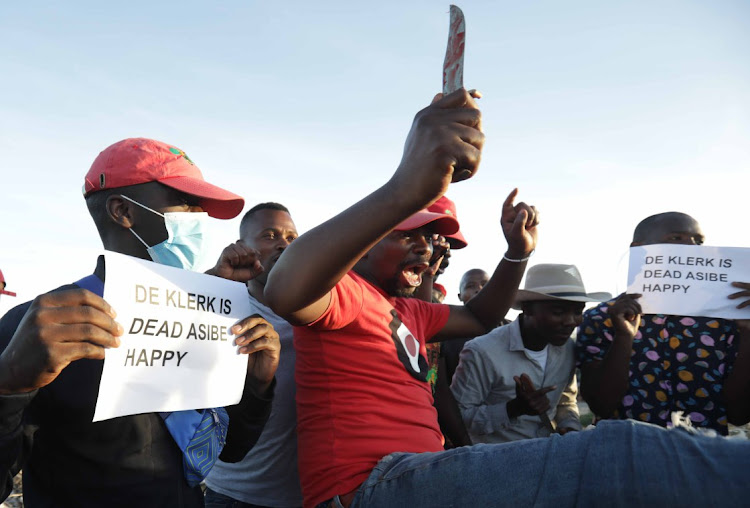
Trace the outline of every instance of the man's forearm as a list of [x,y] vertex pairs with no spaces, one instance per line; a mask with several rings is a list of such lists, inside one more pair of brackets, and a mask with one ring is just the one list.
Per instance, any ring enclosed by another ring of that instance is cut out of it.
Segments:
[[750,421],[750,331],[740,331],[735,339],[739,340],[738,353],[732,368],[732,372],[723,385],[723,390],[722,394],[727,408],[727,418],[729,422],[734,425],[744,425]]
[[11,491],[13,478],[22,467],[25,460],[25,450],[30,450],[28,443],[24,444],[25,437],[23,431],[23,416],[25,408],[29,405],[36,394],[36,391],[27,394],[0,396],[0,503],[5,500]]
[[[401,222],[443,195],[455,176],[458,181],[471,177],[478,167],[484,138],[481,128],[481,114],[474,99],[481,95],[461,89],[445,96],[437,95],[432,104],[418,112],[407,137],[401,162],[393,175],[387,183],[340,214],[296,239],[279,259],[269,275],[264,294],[267,303],[278,315],[296,324],[306,324],[321,316],[330,300],[329,294],[332,289],[369,249]],[[462,170],[459,176],[452,174],[457,167]]]
[[393,180],[338,215],[297,238],[285,251],[269,274],[264,293],[267,304],[279,315],[298,324],[306,319],[294,313],[322,299],[372,246],[382,239],[394,227],[427,204],[412,198]]
[[491,404],[487,404],[476,406],[465,406],[459,403],[459,406],[464,424],[468,431],[477,435],[487,435],[507,428],[515,423],[516,416],[511,416],[507,407],[510,401]]
[[621,337],[616,334],[612,344],[602,361],[590,363],[582,366],[582,394],[594,413],[601,417],[607,418],[612,416],[627,391],[629,382],[629,368],[633,342],[633,338]]
[[575,375],[573,375],[571,380],[563,391],[557,406],[554,420],[558,428],[568,428],[578,430],[582,428],[580,421],[577,399],[577,384]]
[[271,411],[273,395],[276,383],[274,378],[264,396],[260,397],[247,390],[238,404],[226,407],[229,418],[229,425],[225,445],[220,455],[220,459],[225,462],[239,462],[257,442],[267,421]]
[[466,428],[463,422],[461,411],[456,400],[451,391],[445,374],[446,366],[445,358],[440,358],[438,365],[438,373],[434,396],[434,401],[438,414],[438,420],[441,428],[447,437],[455,447],[468,446],[472,444]]
[[[481,291],[468,302],[466,306],[484,326],[487,331],[492,330],[500,324],[513,304],[516,296],[517,290],[523,276],[527,262],[511,262],[504,259],[501,260],[491,278]],[[528,253],[509,252],[506,256],[512,259],[522,259],[527,257]]]

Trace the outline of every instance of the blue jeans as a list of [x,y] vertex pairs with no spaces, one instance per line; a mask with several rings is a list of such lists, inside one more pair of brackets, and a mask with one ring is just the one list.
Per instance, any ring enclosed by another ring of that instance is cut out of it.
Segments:
[[[746,506],[750,499],[750,441],[732,440],[693,435],[681,429],[667,430],[653,425],[628,421],[603,421],[593,430],[496,445],[481,444],[433,453],[394,453],[382,458],[352,500],[351,508],[393,507],[426,508],[449,507],[583,507],[600,506],[628,508],[638,506],[719,506],[723,507]],[[335,498],[331,506],[339,506]]]

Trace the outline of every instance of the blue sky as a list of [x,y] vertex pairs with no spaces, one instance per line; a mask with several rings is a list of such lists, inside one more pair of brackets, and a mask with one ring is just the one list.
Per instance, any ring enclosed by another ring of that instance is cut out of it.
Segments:
[[[439,91],[448,24],[448,2],[138,2],[116,4],[108,2],[4,2],[0,7],[0,218],[0,266],[19,298],[0,298],[0,311],[88,273],[100,244],[80,193],[83,176],[99,151],[122,138],[140,136],[162,139],[185,150],[211,181],[246,197],[248,207],[269,199],[287,204],[302,232],[338,212],[387,180],[397,165],[413,115]],[[469,247],[455,253],[444,280],[453,301],[461,273],[474,266],[491,270],[506,248],[498,224],[500,204],[514,186],[543,212],[539,247],[533,261],[577,263],[590,290],[619,291],[617,271],[636,222],[650,214],[674,209],[693,214],[702,224],[709,244],[750,247],[745,219],[750,175],[750,4],[741,1],[515,2],[500,1],[460,3],[467,19],[465,85],[481,90],[486,146],[478,176],[450,189]],[[236,238],[239,219],[215,223],[215,252]]]

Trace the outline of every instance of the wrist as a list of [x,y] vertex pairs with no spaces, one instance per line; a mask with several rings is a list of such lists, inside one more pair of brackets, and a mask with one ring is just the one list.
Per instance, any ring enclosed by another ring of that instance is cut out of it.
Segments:
[[619,342],[623,342],[632,343],[634,339],[635,334],[632,333],[628,330],[621,330],[615,329],[614,340]]
[[509,247],[509,248],[503,256],[503,259],[510,262],[521,263],[527,262],[532,255],[535,251],[535,248],[528,251],[524,249],[514,249]]
[[433,196],[421,197],[418,191],[410,180],[405,178],[401,178],[401,172],[405,171],[400,164],[396,172],[379,190],[383,193],[378,199],[383,206],[382,209],[393,210],[403,210],[408,213],[407,217],[427,207],[431,203],[440,196]]
[[248,386],[255,397],[261,399],[265,399],[269,398],[271,386],[273,381],[272,377],[269,381],[263,381],[255,379],[248,379]]

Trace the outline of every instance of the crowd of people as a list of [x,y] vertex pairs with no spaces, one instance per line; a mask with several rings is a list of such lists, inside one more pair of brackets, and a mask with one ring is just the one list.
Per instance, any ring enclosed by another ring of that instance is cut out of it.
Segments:
[[[575,265],[539,264],[526,270],[540,235],[539,212],[511,191],[502,205],[500,222],[508,247],[490,272],[479,268],[466,271],[457,290],[462,305],[443,305],[447,289],[437,282],[453,250],[466,247],[455,204],[445,196],[450,186],[471,179],[478,167],[484,142],[476,91],[440,95],[416,115],[394,176],[357,203],[299,237],[289,208],[269,201],[251,207],[240,220],[239,240],[228,245],[208,274],[246,283],[252,314],[231,328],[240,353],[247,355],[248,368],[242,401],[233,406],[166,413],[138,414],[92,423],[105,349],[120,347],[125,332],[114,309],[102,298],[107,273],[104,258],[98,259],[93,274],[71,274],[71,283],[10,310],[0,321],[0,501],[8,496],[15,474],[23,469],[24,501],[28,507],[74,506],[295,507],[581,506],[667,506],[742,505],[750,491],[744,472],[750,464],[750,442],[726,439],[727,425],[750,422],[749,319],[733,321],[709,317],[642,314],[637,295],[586,291],[580,271]],[[131,137],[101,151],[84,178],[85,201],[105,249],[188,270],[194,269],[203,251],[204,214],[219,219],[237,218],[245,205],[241,196],[210,184],[183,150],[159,141]],[[704,241],[698,222],[683,213],[669,212],[644,219],[635,230],[632,245],[667,243],[698,245]],[[198,468],[192,445],[196,427],[213,434],[221,445]],[[583,430],[577,410],[578,388],[599,419],[593,429]],[[715,296],[750,306],[750,282],[736,281],[735,290]],[[522,312],[512,323],[505,318],[512,306]]]

